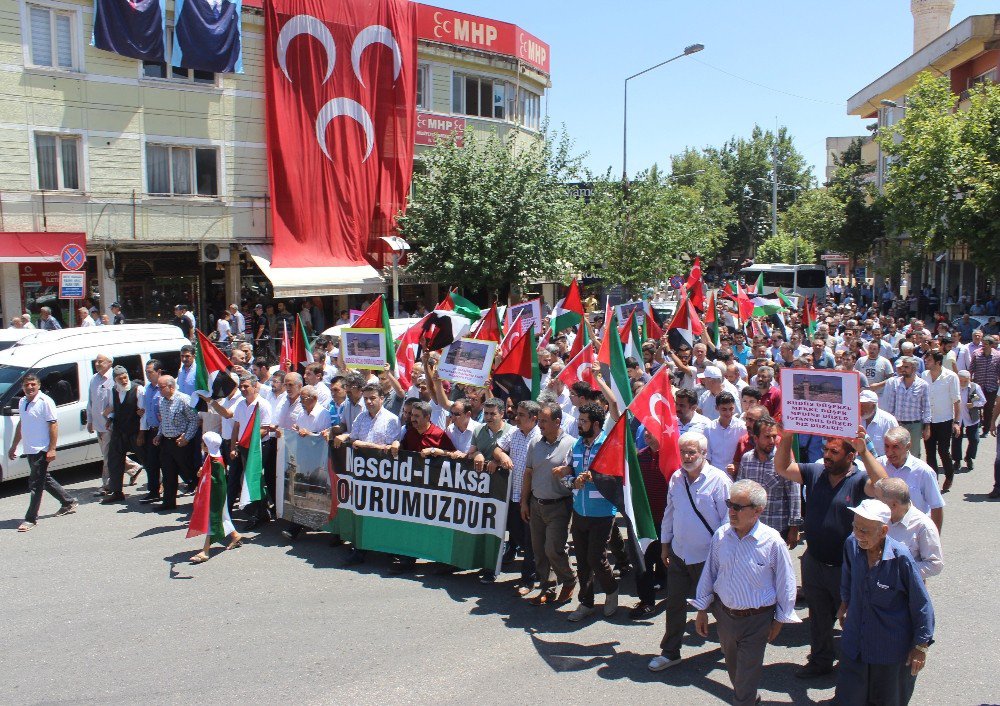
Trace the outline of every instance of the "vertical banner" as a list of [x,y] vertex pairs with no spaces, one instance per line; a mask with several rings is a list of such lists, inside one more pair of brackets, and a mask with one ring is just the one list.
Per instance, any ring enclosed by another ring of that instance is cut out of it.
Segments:
[[176,0],[174,19],[174,38],[171,62],[174,66],[217,73],[243,73],[241,24],[242,0]]
[[95,0],[92,45],[97,48],[135,59],[159,62],[165,62],[166,13],[163,0]]
[[425,458],[416,453],[400,452],[397,459],[388,452],[342,448],[329,457],[327,442],[320,437],[285,434],[279,452],[279,511],[285,519],[316,529],[332,531],[362,549],[406,555],[441,562],[461,568],[497,570],[506,526],[509,489],[508,474],[499,470],[493,474],[475,471],[471,462],[439,458]]
[[280,267],[367,265],[366,254],[374,251],[377,237],[393,231],[396,214],[404,208],[412,174],[416,113],[416,4],[402,0],[274,0],[265,4],[267,153],[274,235],[273,266]]

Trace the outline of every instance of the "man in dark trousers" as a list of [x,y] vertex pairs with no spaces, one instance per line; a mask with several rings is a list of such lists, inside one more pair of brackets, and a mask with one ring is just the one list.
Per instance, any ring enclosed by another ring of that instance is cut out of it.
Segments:
[[190,398],[177,390],[176,380],[170,375],[160,375],[158,385],[162,397],[160,401],[160,425],[158,433],[152,443],[160,445],[163,482],[163,492],[162,505],[156,508],[159,511],[168,511],[176,508],[178,477],[189,473],[192,456],[188,447],[198,432],[199,422],[198,414],[191,405]]
[[120,365],[113,368],[114,388],[112,392],[112,404],[106,412],[108,416],[111,435],[108,448],[109,486],[110,493],[102,500],[100,504],[111,504],[124,500],[123,483],[126,470],[126,453],[130,452],[139,453],[138,440],[142,416],[144,411],[144,392],[141,384],[130,380],[127,369]]

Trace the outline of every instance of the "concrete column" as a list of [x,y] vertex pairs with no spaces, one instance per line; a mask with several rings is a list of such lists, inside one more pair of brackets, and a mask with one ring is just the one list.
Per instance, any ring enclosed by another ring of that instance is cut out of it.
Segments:
[[226,305],[234,303],[240,306],[241,282],[241,275],[240,260],[237,252],[232,248],[229,262],[224,264]]
[[21,313],[21,296],[18,263],[2,263],[0,267],[0,310],[2,308],[3,326],[9,325],[9,318]]
[[118,300],[117,287],[116,281],[112,275],[113,273],[105,267],[105,261],[108,255],[105,251],[98,251],[94,252],[96,264],[96,272],[98,283],[98,287],[101,299],[100,310],[100,314],[109,313],[109,308],[112,303]]

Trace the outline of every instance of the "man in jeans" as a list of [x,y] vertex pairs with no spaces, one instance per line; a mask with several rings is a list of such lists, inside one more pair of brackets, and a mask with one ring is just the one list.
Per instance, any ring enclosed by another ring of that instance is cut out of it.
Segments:
[[30,496],[29,507],[24,521],[18,528],[18,532],[27,532],[36,526],[43,489],[47,491],[61,502],[61,506],[56,515],[61,516],[75,512],[78,504],[48,473],[48,464],[55,459],[58,436],[58,424],[55,405],[49,397],[40,391],[40,381],[36,375],[29,373],[22,380],[24,395],[19,402],[19,418],[8,453],[10,460],[16,459],[16,447],[23,439],[23,451],[30,466],[29,486]]

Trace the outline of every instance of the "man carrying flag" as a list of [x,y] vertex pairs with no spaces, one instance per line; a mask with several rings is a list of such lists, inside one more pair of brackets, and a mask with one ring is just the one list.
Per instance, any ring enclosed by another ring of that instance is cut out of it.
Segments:
[[233,549],[242,545],[242,537],[235,529],[229,514],[227,496],[227,486],[225,465],[221,455],[221,437],[215,432],[206,432],[202,438],[203,453],[207,454],[198,475],[198,484],[193,504],[187,538],[205,535],[205,542],[202,550],[191,557],[191,563],[198,564],[209,560],[211,543],[215,541],[221,542],[230,537],[230,541],[226,549]]
[[250,530],[271,519],[269,509],[276,496],[276,439],[273,432],[273,411],[270,403],[259,394],[257,377],[245,373],[239,380],[238,388],[243,397],[233,411],[234,423],[230,451],[232,460],[239,458],[243,476],[239,505],[242,510],[253,504],[250,514],[250,523],[245,529]]

